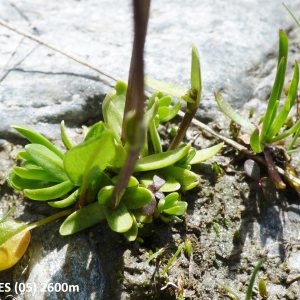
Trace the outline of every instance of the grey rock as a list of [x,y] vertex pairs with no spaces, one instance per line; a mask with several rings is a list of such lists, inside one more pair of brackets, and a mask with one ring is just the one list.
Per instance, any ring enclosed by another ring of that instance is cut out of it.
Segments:
[[[268,55],[274,57],[271,67],[276,65],[278,27],[288,28],[293,22],[279,0],[260,1],[256,0],[233,1],[229,4],[225,0],[196,2],[189,0],[184,2],[177,0],[171,3],[167,1],[152,1],[151,13],[146,48],[146,73],[155,78],[189,86],[190,50],[191,42],[197,46],[201,55],[203,86],[203,107],[211,114],[210,108],[214,107],[213,92],[219,90],[236,106],[241,106],[251,98],[257,83],[246,71],[261,63]],[[35,125],[44,133],[51,137],[58,137],[57,127],[49,128],[48,124],[57,124],[63,118],[78,126],[91,119],[100,117],[100,99],[94,102],[91,109],[87,109],[90,97],[103,95],[110,87],[99,80],[98,74],[51,50],[19,36],[0,26],[0,42],[4,46],[0,58],[2,78],[0,85],[0,107],[3,117],[0,122],[0,134],[5,137],[13,134],[8,125],[17,123]],[[131,49],[132,31],[130,1],[89,0],[85,2],[69,0],[63,2],[43,1],[33,4],[25,1],[1,3],[0,18],[7,20],[16,27],[34,34],[55,45],[86,60],[102,70],[118,79],[127,79]],[[265,96],[269,81],[257,87],[259,95]],[[297,1],[289,1],[289,5],[293,8]]]

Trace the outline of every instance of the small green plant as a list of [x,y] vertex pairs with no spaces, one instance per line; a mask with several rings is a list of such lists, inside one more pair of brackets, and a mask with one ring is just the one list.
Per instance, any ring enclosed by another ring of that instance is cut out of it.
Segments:
[[250,136],[250,146],[255,154],[263,153],[270,177],[274,182],[277,188],[284,189],[286,186],[280,177],[278,173],[271,153],[273,148],[280,143],[286,142],[287,138],[293,136],[289,144],[285,146],[285,153],[290,153],[297,150],[295,146],[300,133],[300,120],[295,121],[291,126],[289,123],[291,114],[296,102],[299,79],[299,68],[296,60],[294,64],[294,72],[285,101],[280,107],[280,102],[284,84],[288,53],[288,39],[284,31],[279,30],[279,55],[276,75],[271,94],[268,103],[266,112],[262,119],[262,124],[255,125],[239,114],[225,101],[220,93],[215,93],[215,98],[221,111],[233,121],[241,126]]
[[[61,235],[70,235],[95,225],[105,220],[112,231],[123,234],[128,241],[137,240],[139,228],[159,217],[165,222],[179,221],[186,211],[188,203],[182,199],[181,192],[191,190],[199,185],[199,175],[192,171],[192,166],[210,158],[221,150],[223,142],[207,149],[198,150],[183,142],[184,135],[199,105],[201,93],[200,63],[197,50],[193,47],[191,69],[191,87],[176,103],[169,95],[162,92],[156,92],[148,98],[144,106],[143,69],[143,48],[148,17],[145,9],[138,6],[141,1],[135,1],[135,39],[128,86],[123,82],[117,82],[114,90],[107,95],[102,104],[103,120],[95,123],[87,131],[81,143],[75,144],[69,137],[64,122],[61,122],[61,139],[65,148],[64,151],[58,148],[44,136],[26,126],[12,126],[15,130],[31,143],[17,154],[19,164],[10,171],[8,182],[15,190],[23,192],[25,197],[31,200],[45,202],[61,211],[54,215],[29,225],[23,224],[26,231],[61,217],[67,216],[61,225],[59,231]],[[186,114],[175,136],[168,149],[163,149],[159,132],[164,123],[169,122],[178,114],[184,100],[186,104]],[[9,238],[3,239],[3,243],[14,237],[12,233]],[[19,226],[13,233],[19,233]]]

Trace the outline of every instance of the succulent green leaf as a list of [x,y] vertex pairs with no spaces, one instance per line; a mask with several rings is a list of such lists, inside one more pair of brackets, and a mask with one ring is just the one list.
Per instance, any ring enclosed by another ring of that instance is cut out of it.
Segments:
[[164,168],[173,165],[189,153],[190,146],[189,144],[179,148],[175,149],[164,152],[151,155],[138,159],[138,160],[134,169],[135,172],[146,171],[154,170]]
[[69,192],[74,188],[74,184],[70,181],[68,180],[57,184],[53,185],[49,187],[33,189],[24,189],[24,193],[26,197],[35,200],[43,201],[48,200],[53,200],[59,198],[63,196]]
[[125,204],[128,209],[138,209],[149,203],[153,198],[153,194],[147,188],[141,187],[130,187],[125,190],[125,191],[121,201]]
[[22,191],[27,188],[32,189],[45,187],[49,185],[49,183],[37,181],[37,180],[24,179],[20,177],[12,170],[9,174],[8,178],[7,179],[9,186],[15,189],[15,190]]
[[168,107],[170,106],[172,102],[172,98],[169,96],[161,96],[163,97],[159,98],[158,103],[159,101],[159,107]]
[[246,132],[250,134],[251,133],[255,130],[255,126],[245,118],[243,117],[233,109],[229,103],[222,97],[221,93],[217,92],[219,93],[215,93],[215,99],[218,105],[220,110],[230,119],[236,123],[242,126]]
[[199,184],[199,175],[187,169],[175,166],[169,166],[169,167],[162,169],[161,172],[162,173],[164,178],[167,178],[168,176],[173,177],[181,184],[181,186],[184,190],[188,190],[191,189]]
[[104,213],[103,206],[99,205],[98,202],[94,202],[74,212],[67,217],[60,227],[59,233],[63,236],[73,234],[93,226],[101,222],[105,217]]
[[133,220],[133,224],[131,228],[127,231],[124,234],[125,238],[129,241],[135,241],[137,237],[138,233],[138,225],[134,215],[131,212],[131,216]]
[[175,205],[167,209],[165,209],[164,208],[163,213],[170,215],[174,215],[179,216],[183,215],[186,211],[187,207],[187,202],[183,201],[177,201]]
[[13,169],[13,172],[17,175],[23,179],[36,180],[52,182],[61,182],[57,178],[48,173],[43,169],[42,168],[36,169],[30,169],[22,167],[15,166]]
[[76,190],[64,199],[56,201],[50,201],[48,202],[49,206],[57,208],[65,208],[74,204],[77,200],[79,196],[79,189]]
[[[137,187],[139,183],[138,179],[135,177],[134,176],[130,176],[129,181],[127,185],[127,187]],[[116,184],[119,178],[119,176],[116,176],[112,178],[112,182],[115,184]]]
[[[173,192],[179,190],[181,186],[179,182],[172,176],[168,176],[170,175],[166,176],[163,176],[164,180],[165,180],[165,184],[160,187],[159,191],[163,193],[168,193]],[[153,179],[154,173],[150,172],[148,173],[144,173],[140,178],[140,183],[146,187],[147,187],[151,186],[153,183]]]
[[146,76],[145,81],[145,85],[150,88],[157,91],[160,91],[168,95],[170,95],[179,98],[186,93],[186,89],[180,86],[176,85],[172,83],[169,83],[157,80],[150,77]]
[[179,197],[179,193],[175,192],[168,194],[164,199],[164,209],[170,208],[171,207],[178,201]]
[[161,106],[158,108],[158,112],[159,118],[160,123],[164,123],[169,121],[175,117],[178,113],[181,108],[182,104],[179,100],[177,103],[172,106],[166,107],[168,106]]
[[101,135],[106,129],[105,124],[101,121],[99,121],[91,126],[88,131],[85,137],[84,141],[87,141],[95,138],[101,136]]
[[40,144],[46,147],[51,151],[61,158],[63,158],[63,153],[47,139],[47,138],[31,129],[27,127],[23,126],[20,126],[14,125],[11,127],[15,129],[33,144]]
[[113,231],[121,233],[128,232],[126,231],[130,230],[133,224],[133,219],[130,213],[126,207],[121,201],[117,208],[113,209],[109,207],[104,206],[104,212],[109,226]]
[[216,145],[205,149],[197,150],[195,156],[191,159],[190,164],[197,164],[207,160],[211,158],[217,154],[222,148],[224,145],[224,143],[220,143]]
[[80,185],[84,179],[89,181],[89,174],[97,169],[97,173],[99,173],[105,169],[115,156],[115,147],[112,133],[109,131],[105,131],[101,136],[85,142],[81,144],[74,147],[67,152],[64,159],[64,166],[67,174],[73,183],[77,185]]
[[113,185],[109,185],[104,187],[98,192],[98,202],[100,205],[104,205],[108,203],[112,195],[114,188],[114,186]]
[[61,181],[64,181],[68,179],[63,167],[63,160],[56,154],[50,150],[45,146],[41,144],[29,144],[24,147],[30,156],[33,161],[47,172],[51,174],[54,178],[56,178]]
[[61,134],[61,138],[65,147],[67,148],[65,149],[70,149],[74,146],[66,131],[64,120],[62,122],[61,120],[60,128]]
[[107,126],[113,130],[116,139],[120,139],[122,130],[123,117],[125,105],[126,95],[127,88],[125,83],[121,82],[116,82],[116,92],[109,93],[105,98],[102,105],[103,117],[104,121]]

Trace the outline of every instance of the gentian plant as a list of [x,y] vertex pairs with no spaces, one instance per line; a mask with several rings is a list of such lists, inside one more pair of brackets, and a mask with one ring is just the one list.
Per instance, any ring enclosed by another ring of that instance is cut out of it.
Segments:
[[[144,92],[143,49],[145,40],[149,6],[148,2],[134,1],[135,35],[128,85],[120,81],[116,83],[115,89],[106,96],[102,104],[103,120],[97,122],[88,129],[81,143],[75,144],[69,137],[64,122],[61,123],[61,139],[66,149],[61,150],[44,136],[26,126],[12,126],[16,130],[30,142],[17,156],[19,164],[12,169],[8,178],[9,185],[16,190],[23,192],[25,197],[34,201],[47,202],[50,206],[59,209],[58,213],[32,224],[19,223],[11,220],[1,222],[2,230],[0,236],[0,250],[8,244],[11,252],[13,247],[11,241],[18,237],[23,249],[8,262],[0,264],[0,270],[11,267],[24,254],[29,242],[31,229],[62,217],[66,216],[60,227],[59,234],[69,235],[106,221],[112,231],[123,234],[128,241],[137,240],[139,228],[159,217],[164,221],[180,221],[187,208],[187,203],[182,197],[181,192],[191,190],[199,185],[199,175],[192,171],[192,166],[212,157],[222,148],[223,142],[207,149],[198,150],[183,142],[185,133],[200,103],[201,89],[200,63],[197,50],[193,47],[191,69],[191,88],[177,102],[168,95],[161,92],[156,92],[146,99]],[[187,102],[185,116],[174,139],[171,143],[169,149],[163,149],[159,130],[164,123],[169,122],[179,113],[183,101]]]

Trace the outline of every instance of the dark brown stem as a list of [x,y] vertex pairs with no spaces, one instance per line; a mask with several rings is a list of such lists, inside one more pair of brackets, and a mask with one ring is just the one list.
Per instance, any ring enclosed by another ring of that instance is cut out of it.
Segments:
[[126,122],[129,112],[134,112],[133,120],[134,124],[130,139],[127,141],[129,144],[129,149],[124,166],[122,168],[110,201],[110,206],[117,209],[124,191],[128,184],[129,179],[133,171],[141,149],[143,145],[145,136],[143,123],[145,99],[144,92],[144,64],[143,59],[146,34],[149,15],[150,0],[133,0],[134,12],[134,40],[131,61],[128,84],[123,120],[122,137],[123,142],[126,142],[126,134],[127,126]]
[[280,189],[285,189],[286,187],[286,185],[282,180],[278,172],[275,164],[271,155],[271,154],[268,149],[265,149],[263,153],[264,153],[265,160],[268,171],[268,173],[271,179],[274,183],[277,188]]
[[195,114],[195,112],[186,112],[181,122],[178,130],[176,135],[170,145],[168,150],[172,150],[177,148],[183,139],[185,135],[188,128],[189,128],[190,124],[192,121]]

